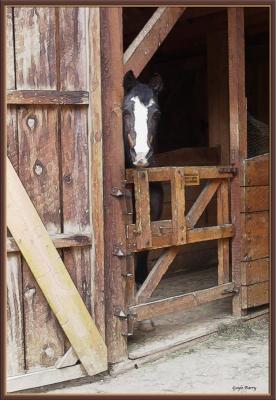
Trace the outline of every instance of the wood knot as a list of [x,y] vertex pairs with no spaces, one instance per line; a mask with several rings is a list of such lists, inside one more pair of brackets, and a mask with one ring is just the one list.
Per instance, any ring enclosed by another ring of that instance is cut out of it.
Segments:
[[38,175],[36,176],[41,176],[45,168],[41,161],[37,160],[36,161],[33,168],[34,174]]
[[63,179],[66,184],[71,184],[72,183],[72,179],[71,175],[65,175]]
[[37,123],[37,119],[36,116],[32,115],[28,117],[27,120],[27,126],[28,126],[30,130],[32,130],[36,127]]

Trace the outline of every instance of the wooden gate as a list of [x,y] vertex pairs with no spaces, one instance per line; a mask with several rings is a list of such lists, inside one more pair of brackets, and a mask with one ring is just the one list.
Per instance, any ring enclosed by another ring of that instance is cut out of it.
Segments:
[[[134,185],[136,222],[126,224],[127,249],[129,257],[127,276],[132,279],[134,275],[134,258],[130,255],[140,251],[161,248],[166,248],[151,270],[145,281],[136,294],[134,280],[129,278],[127,286],[127,301],[128,309],[127,314],[133,319],[142,320],[154,317],[174,311],[182,310],[215,300],[231,296],[235,293],[234,283],[230,282],[229,259],[229,240],[234,234],[234,227],[229,218],[229,180],[235,175],[232,167],[163,167],[137,170],[131,169],[126,171],[127,182],[130,190],[130,185]],[[218,286],[156,301],[148,302],[149,299],[172,262],[185,244],[194,243],[210,240],[218,240]],[[171,186],[171,198],[172,220],[150,221],[150,182],[169,182]],[[196,225],[200,217],[215,194],[217,195],[217,225],[197,228]],[[185,211],[185,191],[186,187],[200,184],[204,180],[206,184],[187,214]],[[127,200],[129,220],[132,214],[132,197],[129,191],[128,202]],[[130,322],[128,334],[132,334],[132,327]]]

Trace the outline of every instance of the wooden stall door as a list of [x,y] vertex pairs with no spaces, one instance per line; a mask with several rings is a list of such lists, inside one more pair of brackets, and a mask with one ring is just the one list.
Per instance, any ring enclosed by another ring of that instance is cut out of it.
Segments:
[[[49,234],[52,238],[89,312],[94,319],[103,339],[105,335],[104,311],[103,226],[102,158],[101,100],[100,50],[100,17],[98,8],[25,8],[16,7],[7,9],[7,52],[8,156]],[[12,237],[8,233],[8,263],[7,267],[8,287],[8,376],[14,376],[42,370],[48,367],[54,367],[58,360],[68,351],[70,346],[38,285]],[[73,359],[67,365],[74,365],[78,359]]]

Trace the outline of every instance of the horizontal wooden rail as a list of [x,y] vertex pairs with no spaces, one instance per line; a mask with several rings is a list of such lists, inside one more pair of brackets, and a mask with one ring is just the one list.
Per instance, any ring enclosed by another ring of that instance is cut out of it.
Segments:
[[[190,186],[199,184],[197,177],[200,179],[231,178],[233,177],[233,172],[225,172],[228,167],[222,167],[214,166],[206,167],[208,166],[197,167],[189,166],[187,167],[161,167],[151,168],[147,169],[149,181],[153,182],[156,181],[163,182],[171,180],[172,169],[183,170],[185,177],[185,186]],[[134,183],[134,175],[137,174],[137,170],[133,169],[126,169],[126,178],[129,183]]]
[[[59,234],[49,234],[49,235],[53,242],[55,247],[57,248],[80,247],[82,247],[92,245],[92,237],[91,233],[85,234],[81,233],[71,234],[67,234],[61,233]],[[6,242],[7,252],[19,252],[20,250],[14,239],[12,237],[8,237]]]
[[[135,224],[128,225],[127,230],[127,235],[128,237],[127,242],[128,250],[132,252],[136,252],[141,251],[147,249],[154,249],[173,246],[175,245],[172,238],[172,220],[166,220],[162,221],[156,221],[151,223],[152,233],[152,246],[144,249],[140,248],[137,248],[137,239],[135,235]],[[234,237],[234,224],[224,224],[215,226],[192,229],[187,230],[187,239],[186,243],[193,243],[211,240],[215,240],[220,239]]]
[[37,105],[35,104],[44,105],[64,104],[71,105],[89,105],[89,91],[67,91],[45,90],[11,90],[7,92],[7,104],[30,104]]
[[190,293],[184,294],[150,302],[136,305],[129,307],[129,312],[136,315],[137,320],[140,321],[147,319],[153,318],[158,316],[174,312],[186,310],[218,299],[222,299],[228,297],[233,296],[234,283],[230,282],[222,285],[192,292]]

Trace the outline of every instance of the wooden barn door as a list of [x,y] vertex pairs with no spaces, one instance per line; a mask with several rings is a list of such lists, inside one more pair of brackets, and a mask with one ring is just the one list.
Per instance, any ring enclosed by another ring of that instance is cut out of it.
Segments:
[[[12,199],[18,202],[19,212],[21,199],[14,196],[24,192],[24,187],[31,202],[23,213],[33,213],[35,220],[41,219],[44,227],[37,223],[43,233],[32,248],[33,253],[43,252],[49,235],[56,248],[62,260],[58,260],[61,270],[64,263],[69,274],[66,279],[73,282],[78,291],[75,295],[84,313],[88,310],[88,326],[95,320],[99,341],[87,343],[88,348],[103,344],[102,358],[98,369],[94,359],[83,363],[84,368],[77,364],[79,356],[70,346],[70,335],[65,328],[66,337],[61,329],[58,302],[58,295],[55,299],[38,285],[40,273],[31,268],[31,263],[22,244],[26,238],[20,238],[20,228],[8,218],[11,230],[8,234],[7,246],[8,254],[7,270],[8,296],[8,365],[9,387],[10,391],[61,381],[99,372],[106,368],[104,297],[104,265],[102,167],[101,102],[100,47],[100,17],[98,8],[27,8],[16,7],[7,9],[7,50],[8,156],[11,163],[8,178],[15,177],[10,187],[9,204],[11,215],[14,210]],[[30,379],[26,378],[29,372],[38,373]],[[58,276],[52,275],[48,285]]]

